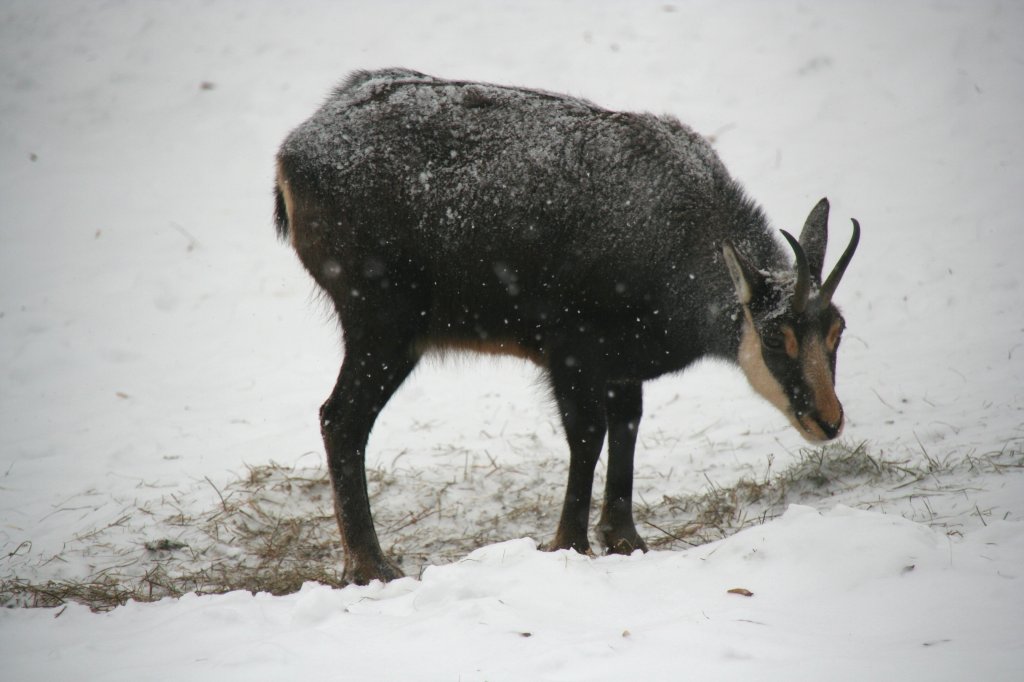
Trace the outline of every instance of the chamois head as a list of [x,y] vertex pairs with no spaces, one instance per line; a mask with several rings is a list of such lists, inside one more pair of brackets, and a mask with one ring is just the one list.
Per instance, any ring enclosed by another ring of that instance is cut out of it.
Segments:
[[828,277],[822,283],[822,272],[827,240],[828,201],[823,198],[811,211],[798,240],[787,232],[781,231],[796,255],[793,271],[771,272],[760,270],[728,239],[723,244],[723,254],[744,314],[738,358],[738,362],[753,388],[783,412],[808,441],[820,442],[837,438],[844,425],[843,408],[834,391],[836,355],[845,321],[832,302],[832,297],[858,245],[860,233],[859,223],[853,219],[853,235],[846,249]]

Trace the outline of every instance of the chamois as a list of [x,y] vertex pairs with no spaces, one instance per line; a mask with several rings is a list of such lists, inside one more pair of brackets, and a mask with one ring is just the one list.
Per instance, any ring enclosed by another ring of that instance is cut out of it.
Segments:
[[796,258],[791,265],[760,208],[743,193],[705,139],[672,117],[610,111],[583,100],[544,91],[440,79],[406,69],[353,72],[312,117],[286,137],[277,158],[275,218],[279,237],[289,240],[309,273],[334,304],[343,330],[344,358],[334,390],[321,408],[320,419],[344,552],[344,579],[358,584],[401,577],[402,571],[382,553],[373,524],[365,479],[365,447],[376,417],[425,352],[435,349],[471,350],[527,357],[546,371],[572,456],[563,510],[551,548],[589,552],[588,527],[594,468],[608,436],[607,488],[596,532],[608,552],[647,550],[632,517],[633,456],[642,409],[642,383],[712,355],[738,364],[754,389],[782,411],[802,435],[814,443],[837,437],[845,418],[834,390],[836,354],[845,322],[831,299],[860,239],[856,220],[849,246],[823,282],[829,203],[823,198],[811,211],[798,240],[782,232]]

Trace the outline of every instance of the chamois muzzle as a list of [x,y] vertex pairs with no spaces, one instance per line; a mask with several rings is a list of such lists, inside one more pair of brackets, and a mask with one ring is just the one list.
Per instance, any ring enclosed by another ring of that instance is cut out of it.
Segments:
[[809,414],[797,420],[802,429],[802,433],[807,440],[814,443],[823,443],[837,438],[841,433],[845,424],[845,418],[841,405],[838,409],[838,418],[833,422],[828,420],[817,414]]

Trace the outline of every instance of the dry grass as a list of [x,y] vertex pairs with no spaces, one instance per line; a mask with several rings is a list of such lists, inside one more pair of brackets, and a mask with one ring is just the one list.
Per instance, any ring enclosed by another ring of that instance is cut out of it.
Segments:
[[[83,580],[51,580],[35,582],[14,578],[4,579],[0,585],[0,599],[10,605],[55,606],[72,600],[102,611],[132,600],[149,601],[190,593],[211,594],[237,590],[285,594],[298,590],[306,580],[337,586],[343,585],[337,567],[337,540],[333,517],[320,507],[328,490],[326,478],[315,471],[294,470],[273,463],[251,468],[222,491],[217,488],[218,505],[193,516],[181,494],[166,497],[157,504],[140,505],[128,516],[141,526],[134,528],[136,537],[162,533],[153,539],[123,543],[114,529],[125,529],[124,519],[65,544],[64,555],[83,557],[106,567]],[[289,512],[288,501],[293,498],[302,500]],[[44,563],[64,560],[60,556],[48,559]]]
[[658,506],[641,506],[637,511],[637,523],[649,525],[661,534],[650,542],[651,547],[671,548],[680,544],[699,545],[726,537],[746,527],[762,523],[781,514],[789,504],[833,496],[839,490],[851,485],[878,485],[902,480],[914,474],[905,465],[870,456],[864,443],[854,446],[837,442],[821,448],[801,450],[796,462],[777,474],[772,474],[770,458],[764,475],[758,478],[744,477],[727,486],[718,485],[709,480],[706,491],[700,494],[675,497],[666,496]]
[[[148,601],[190,593],[211,594],[240,590],[287,595],[309,580],[340,587],[340,552],[328,479],[323,468],[294,468],[272,463],[253,467],[220,489],[208,478],[190,492],[179,492],[152,503],[129,507],[115,522],[70,540],[58,556],[38,558],[38,566],[63,562],[97,566],[84,578],[32,580],[11,575],[0,580],[0,603],[21,606],[53,606],[76,601],[97,610],[110,609],[129,600]],[[560,506],[566,463],[548,458],[509,468],[489,456],[464,454],[461,472],[448,467],[402,469],[400,456],[391,467],[368,471],[376,523],[384,549],[414,575],[426,565],[454,561],[484,544],[553,531]],[[638,499],[635,512],[638,527],[653,548],[682,548],[717,540],[781,514],[790,503],[806,503],[867,486],[893,496],[910,495],[925,482],[934,489],[944,476],[1003,471],[1024,467],[1024,454],[1019,449],[940,461],[927,456],[917,467],[869,453],[865,445],[836,444],[801,452],[793,464],[774,474],[771,459],[761,477],[747,477],[723,486],[709,482],[704,492],[688,495],[664,495],[654,503]],[[23,545],[6,558],[27,550]],[[210,487],[217,493],[211,506]]]

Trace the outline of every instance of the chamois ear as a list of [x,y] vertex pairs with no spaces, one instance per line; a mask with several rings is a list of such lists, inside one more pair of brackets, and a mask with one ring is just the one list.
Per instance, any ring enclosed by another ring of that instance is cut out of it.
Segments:
[[742,252],[738,250],[730,240],[726,239],[722,244],[722,250],[724,259],[734,285],[739,302],[744,305],[749,305],[756,292],[762,289],[764,282],[764,276],[753,265]]
[[814,281],[820,284],[822,280],[822,273],[827,243],[827,226],[830,206],[827,198],[822,198],[811,211],[801,231],[799,242],[806,256],[809,272]]

